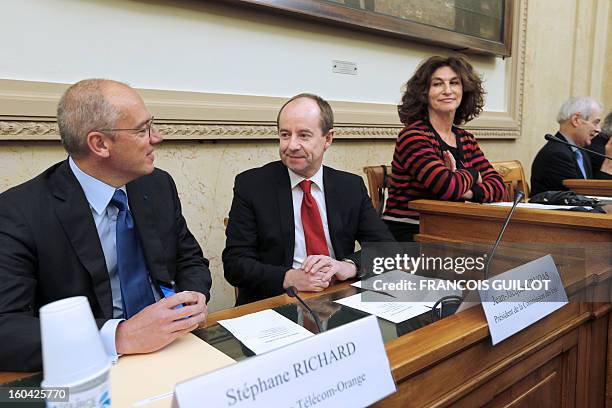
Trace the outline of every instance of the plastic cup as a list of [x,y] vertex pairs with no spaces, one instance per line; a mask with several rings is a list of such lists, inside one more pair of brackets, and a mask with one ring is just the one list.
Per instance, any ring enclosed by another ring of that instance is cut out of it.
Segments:
[[[110,390],[108,378],[111,364],[104,347],[90,307],[86,297],[80,296],[63,299],[50,303],[40,308],[40,317],[44,379],[41,384],[42,388],[59,387],[68,387],[70,406],[110,406]],[[48,403],[48,406],[60,407],[68,403]]]

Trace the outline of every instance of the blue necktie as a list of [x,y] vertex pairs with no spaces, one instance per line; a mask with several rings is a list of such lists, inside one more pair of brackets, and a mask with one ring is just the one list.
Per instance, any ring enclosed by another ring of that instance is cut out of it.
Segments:
[[584,165],[583,156],[580,150],[576,149],[575,152],[574,151],[576,157],[579,168],[582,174],[584,179],[587,179],[586,171],[584,167]]
[[130,318],[147,306],[155,302],[150,283],[144,256],[139,240],[132,215],[127,206],[127,197],[123,190],[117,189],[110,202],[119,209],[116,225],[117,271],[120,279],[125,318]]

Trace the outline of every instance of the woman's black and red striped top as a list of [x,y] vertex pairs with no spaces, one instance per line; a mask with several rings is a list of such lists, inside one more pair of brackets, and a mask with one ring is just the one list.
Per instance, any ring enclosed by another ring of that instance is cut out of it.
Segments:
[[[453,131],[457,137],[457,146],[463,158],[462,167],[458,162],[456,171],[452,171],[444,165],[442,139],[437,134],[428,120],[419,120],[404,128],[400,133],[397,139],[392,165],[392,172],[386,205],[385,216],[397,218],[415,217],[419,214],[409,209],[407,204],[414,199],[435,199],[453,201],[462,201],[462,196],[471,189],[473,193],[472,202],[488,202],[501,201],[505,193],[505,189],[502,178],[494,169],[484,155],[472,134],[462,129],[453,126]],[[482,177],[482,183],[477,183],[479,172]]]

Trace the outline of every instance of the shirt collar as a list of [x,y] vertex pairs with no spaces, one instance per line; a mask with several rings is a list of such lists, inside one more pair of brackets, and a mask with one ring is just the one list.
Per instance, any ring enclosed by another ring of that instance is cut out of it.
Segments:
[[579,150],[576,144],[572,138],[560,132],[558,133],[565,138],[568,143],[572,145],[571,147],[570,147],[573,152],[575,152],[578,150]]
[[[74,161],[72,157],[69,157],[69,164],[72,171],[84,191],[86,198],[91,207],[98,215],[102,215],[108,205],[116,190],[116,188],[105,183],[87,174],[80,169]],[[124,185],[120,189],[127,193]]]
[[[323,165],[319,169],[312,177],[308,178],[311,181],[322,191],[324,190],[323,185]],[[291,186],[292,190],[302,181],[307,179],[292,171],[291,169],[287,168],[289,174]]]

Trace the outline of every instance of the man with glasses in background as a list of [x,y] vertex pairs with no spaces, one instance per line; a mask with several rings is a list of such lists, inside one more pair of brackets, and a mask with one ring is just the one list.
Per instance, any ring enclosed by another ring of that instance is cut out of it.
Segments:
[[571,97],[563,103],[558,113],[557,118],[559,129],[554,138],[570,145],[551,140],[546,143],[537,154],[532,164],[531,179],[531,195],[549,191],[563,191],[568,189],[562,182],[567,179],[594,179],[594,171],[604,176],[610,169],[609,159],[599,163],[600,168],[592,168],[588,154],[577,147],[589,148],[592,140],[601,130],[602,105],[597,101],[589,97]]
[[35,178],[0,194],[0,337],[4,342],[0,352],[0,371],[25,371],[40,370],[42,366],[41,345],[38,311],[46,303],[73,296],[87,296],[108,354],[115,359],[122,354],[145,353],[160,349],[178,337],[195,329],[206,320],[211,279],[208,262],[186,224],[175,185],[169,174],[154,167],[154,148],[163,138],[155,128],[152,117],[139,95],[126,84],[109,80],[92,79],[78,82],[67,90],[59,102],[57,116],[62,143],[69,155],[68,159],[56,164]]

